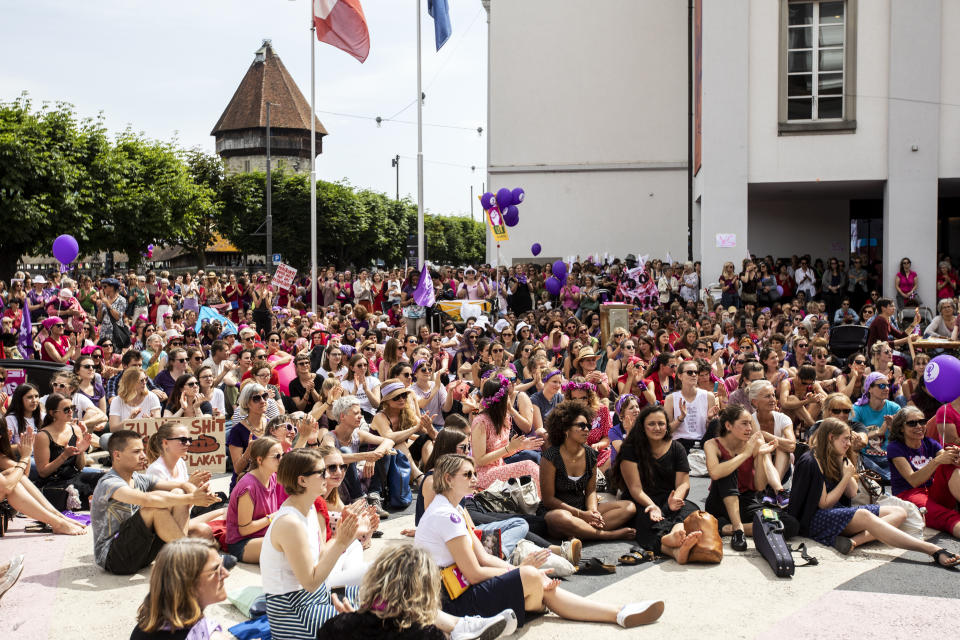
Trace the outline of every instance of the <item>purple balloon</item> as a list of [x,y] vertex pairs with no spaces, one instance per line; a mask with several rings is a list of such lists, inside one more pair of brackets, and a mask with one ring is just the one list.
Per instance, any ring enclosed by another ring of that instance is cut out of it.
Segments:
[[949,403],[960,397],[960,360],[950,355],[941,355],[932,359],[925,369],[923,373],[927,391],[941,403]]
[[505,224],[509,227],[513,227],[517,225],[519,221],[519,212],[518,208],[514,205],[509,205],[504,212],[503,216]]
[[560,293],[562,286],[561,281],[554,277],[548,277],[545,282],[545,287],[550,294],[556,296]]
[[484,210],[489,210],[492,206],[492,199],[494,198],[494,194],[490,192],[486,192],[480,197],[481,204]]
[[552,272],[554,276],[560,280],[563,280],[565,277],[567,272],[567,268],[565,264],[562,260],[558,260],[553,263],[552,268]]
[[512,201],[514,205],[518,205],[524,201],[525,193],[523,189],[518,187],[512,190]]
[[495,199],[497,206],[503,211],[513,203],[511,190],[504,187],[497,191]]
[[155,248],[153,244],[149,244],[147,247],[147,251],[152,252],[154,249]]
[[784,291],[782,286],[779,285],[778,284],[776,288],[779,295],[782,296]]
[[538,243],[534,243],[531,248],[531,252],[533,256],[538,256],[541,252],[542,248],[540,244]]
[[70,263],[78,257],[79,248],[77,240],[71,235],[64,234],[57,237],[53,244],[53,255],[60,263],[65,265]]

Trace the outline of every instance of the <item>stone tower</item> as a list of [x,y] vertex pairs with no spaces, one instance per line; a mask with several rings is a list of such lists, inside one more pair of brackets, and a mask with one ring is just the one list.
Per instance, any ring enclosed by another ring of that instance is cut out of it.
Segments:
[[[272,168],[301,173],[310,173],[310,106],[273,49],[270,40],[264,40],[260,49],[256,51],[255,58],[211,133],[216,138],[216,151],[224,160],[228,174],[266,170],[266,103],[270,102],[271,148]],[[322,139],[328,132],[316,118],[316,150],[318,154],[322,152]]]

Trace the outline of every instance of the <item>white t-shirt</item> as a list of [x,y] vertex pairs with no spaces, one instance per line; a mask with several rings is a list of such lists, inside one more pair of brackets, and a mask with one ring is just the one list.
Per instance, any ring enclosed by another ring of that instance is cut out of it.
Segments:
[[210,402],[212,408],[220,411],[219,415],[225,416],[225,400],[223,392],[219,387],[213,389],[213,393]]
[[[368,413],[376,413],[376,409],[372,406],[363,387],[357,388],[353,379],[342,381],[341,385],[345,393],[356,396],[360,401],[360,405],[362,410]],[[374,376],[366,376],[367,388],[374,389],[380,386],[380,382],[378,378]]]
[[461,507],[455,507],[442,495],[437,495],[424,513],[416,529],[415,544],[427,550],[439,567],[443,568],[454,564],[455,560],[446,545],[447,542],[458,537],[470,535],[466,523],[466,517]]
[[[695,401],[691,402],[685,402],[686,415],[684,421],[672,434],[673,439],[684,439],[701,440],[705,434],[707,429],[708,399],[709,391],[697,388]],[[670,394],[667,401],[672,402],[674,419],[680,416],[679,402],[684,401],[681,392],[677,391]]]
[[328,372],[322,367],[317,370],[316,374],[320,375],[324,380],[333,374],[333,376],[342,380],[348,373],[348,369],[346,366],[342,366],[335,372]]
[[185,462],[182,458],[178,460],[173,476],[171,475],[165,463],[162,458],[159,458],[151,463],[145,471],[146,475],[150,476],[158,482],[172,481],[179,482],[186,482],[189,478],[189,473]]
[[[138,405],[131,406],[125,403],[119,396],[115,396],[111,401],[109,409],[109,416],[119,416],[121,420],[126,420]],[[159,400],[155,394],[151,393],[147,393],[146,397],[139,406],[141,410],[137,418],[145,418],[150,417],[151,411],[160,409],[161,405]]]
[[[86,396],[78,392],[76,392],[71,399],[76,407],[76,411],[74,415],[76,419],[82,420],[87,411],[92,408],[97,408],[91,400]],[[46,415],[45,407],[48,396],[44,396],[39,399],[42,417]]]
[[[10,414],[5,417],[10,441],[11,444],[19,444],[20,441],[19,436],[19,431],[16,416],[12,414]],[[25,425],[36,431],[36,427],[34,419],[31,417],[27,417],[24,419]]]
[[[779,412],[773,410],[774,426],[774,431],[773,435],[776,437],[782,437],[784,428],[792,426],[792,421],[786,414]],[[761,430],[755,413],[752,417],[753,423],[757,430]]]

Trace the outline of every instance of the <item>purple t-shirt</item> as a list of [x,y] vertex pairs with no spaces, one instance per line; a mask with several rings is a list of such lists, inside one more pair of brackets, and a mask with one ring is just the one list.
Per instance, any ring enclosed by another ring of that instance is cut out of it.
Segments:
[[[924,437],[921,442],[921,446],[917,449],[913,449],[900,442],[891,440],[887,448],[887,457],[890,462],[891,484],[892,495],[896,496],[903,492],[913,488],[902,476],[893,463],[894,458],[905,457],[914,472],[924,466],[933,459],[942,448],[934,439]],[[920,486],[927,487],[932,485],[932,477]]]

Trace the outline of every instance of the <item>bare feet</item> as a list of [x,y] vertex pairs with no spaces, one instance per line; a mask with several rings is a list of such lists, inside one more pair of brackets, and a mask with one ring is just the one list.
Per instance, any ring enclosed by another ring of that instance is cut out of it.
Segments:
[[677,548],[681,546],[686,536],[686,532],[681,528],[670,532],[669,534],[665,535],[661,538],[661,547]]
[[[695,531],[684,535],[685,536],[682,543],[676,553],[675,558],[679,565],[686,564],[690,552],[703,535],[703,531]],[[681,531],[677,533],[685,534],[685,532]]]
[[636,530],[633,528],[622,528],[610,532],[612,538],[617,539],[635,539],[636,535]]
[[61,535],[73,535],[75,536],[87,534],[87,528],[68,520],[58,520],[50,526],[53,528],[53,533]]

